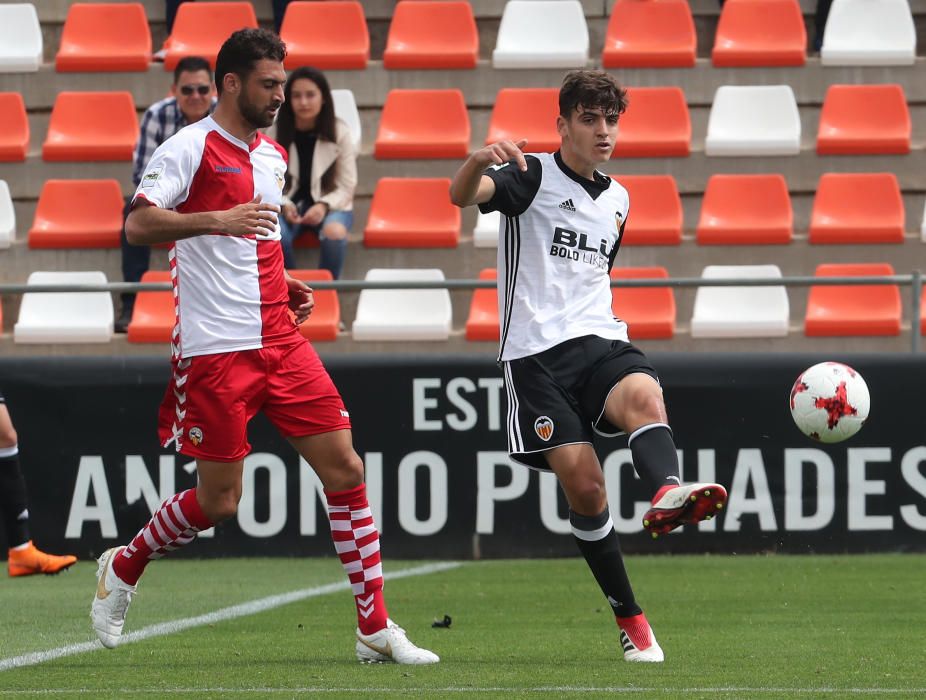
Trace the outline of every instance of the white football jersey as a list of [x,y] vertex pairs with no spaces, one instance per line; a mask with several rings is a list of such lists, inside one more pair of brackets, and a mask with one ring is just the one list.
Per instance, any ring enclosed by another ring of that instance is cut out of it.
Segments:
[[[274,232],[265,236],[236,237],[216,232],[175,241],[170,247],[169,258],[175,303],[176,322],[172,338],[173,354],[180,358],[265,347],[290,342],[299,335],[288,311],[288,288],[285,282],[279,225]],[[251,200],[259,193],[263,202],[281,204],[287,157],[279,145],[260,133],[250,146],[223,129],[209,116],[179,131],[154,151],[134,197],[159,207],[184,213],[226,210]]]
[[564,165],[558,153],[527,155],[528,171],[521,171],[514,162],[492,167],[485,173],[497,184],[493,199],[480,207],[485,212],[498,209],[502,214],[499,232],[498,259],[498,293],[500,328],[500,360],[506,361],[539,353],[567,340],[588,335],[628,341],[627,325],[612,313],[610,271],[618,248],[629,208],[629,198],[625,189],[609,177],[596,172],[594,182],[581,177]]

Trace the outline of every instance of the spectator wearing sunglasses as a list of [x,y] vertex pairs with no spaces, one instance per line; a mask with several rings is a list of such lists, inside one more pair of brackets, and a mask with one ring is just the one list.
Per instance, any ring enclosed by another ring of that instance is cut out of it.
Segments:
[[[157,147],[184,127],[197,121],[212,113],[216,105],[215,88],[209,62],[202,57],[188,56],[180,60],[175,69],[169,97],[150,106],[143,116],[139,139],[135,147],[132,178],[133,185],[137,188],[150,158]],[[125,282],[138,282],[150,266],[150,248],[146,246],[135,246],[128,243],[123,230],[122,239],[122,269]],[[116,332],[125,333],[131,319],[135,300],[135,294],[122,294],[122,311],[115,324]]]

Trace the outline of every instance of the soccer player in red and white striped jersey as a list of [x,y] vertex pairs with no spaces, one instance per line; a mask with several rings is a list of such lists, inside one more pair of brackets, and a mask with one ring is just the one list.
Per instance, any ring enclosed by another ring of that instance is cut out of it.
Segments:
[[325,489],[334,545],[351,583],[357,610],[356,653],[359,661],[428,664],[440,660],[432,652],[416,647],[386,613],[378,533],[366,498],[363,464],[352,445],[350,417],[338,392],[311,345],[299,333],[288,312],[294,310],[297,324],[308,318],[314,304],[311,289],[284,272],[278,220],[287,156],[282,148],[257,130],[271,124],[283,100],[285,44],[267,30],[247,29],[233,33],[218,53],[215,77],[219,98],[215,114],[183,129],[156,149],[137,189],[125,230],[131,244],[168,243],[176,316],[172,340],[172,377],[160,408],[159,431],[162,444],[197,460],[198,486],[168,498],[130,544],[108,550],[99,559],[97,591],[91,613],[95,630],[105,647],[117,646],[136,585],[148,563],[192,542],[197,533],[235,515],[241,492],[244,457],[248,454],[247,423],[262,410],[317,473]]

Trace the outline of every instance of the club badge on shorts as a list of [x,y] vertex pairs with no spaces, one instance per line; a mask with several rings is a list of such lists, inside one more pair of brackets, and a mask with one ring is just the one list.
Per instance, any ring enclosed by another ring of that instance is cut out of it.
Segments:
[[190,441],[194,446],[198,446],[203,440],[203,434],[202,430],[198,427],[193,427],[189,429],[188,435]]
[[534,429],[536,433],[543,441],[548,442],[552,437],[554,430],[554,425],[552,420],[547,416],[540,416],[535,420]]

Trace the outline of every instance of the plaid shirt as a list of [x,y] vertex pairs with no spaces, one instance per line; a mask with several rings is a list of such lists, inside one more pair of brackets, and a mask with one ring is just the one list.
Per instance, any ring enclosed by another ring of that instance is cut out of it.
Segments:
[[[139,138],[135,148],[132,179],[134,186],[138,187],[148,161],[157,147],[184,127],[188,125],[186,118],[178,106],[177,99],[173,97],[169,97],[151,105],[146,111],[142,120]],[[215,110],[216,102],[215,97],[209,110],[210,114]]]

